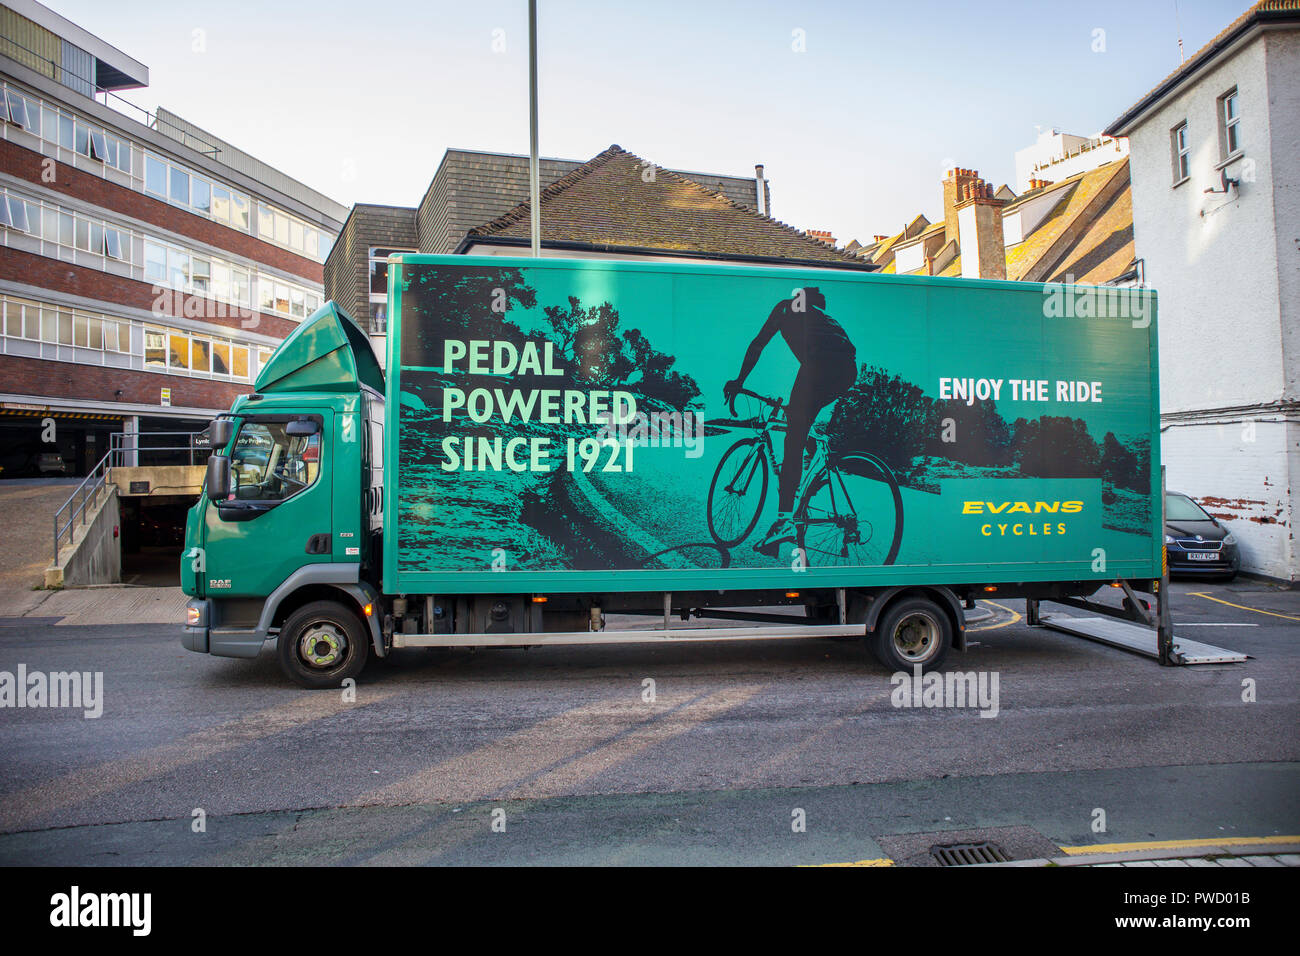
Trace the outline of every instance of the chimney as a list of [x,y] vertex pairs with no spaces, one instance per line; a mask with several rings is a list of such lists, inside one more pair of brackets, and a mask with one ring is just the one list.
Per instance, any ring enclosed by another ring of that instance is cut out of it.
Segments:
[[972,169],[958,167],[949,171],[943,182],[943,200],[945,228],[945,242],[958,238],[958,225],[955,207],[960,202],[968,186],[975,182],[980,181],[978,172]]
[[873,242],[881,242],[890,237],[887,235],[873,234]]
[[810,237],[824,243],[835,246],[836,242],[831,231],[808,229],[807,233]]
[[764,164],[756,164],[755,169],[756,189],[757,209],[759,213],[765,216],[769,215],[767,207],[766,184],[764,176]]
[[1001,209],[1006,201],[993,197],[993,186],[977,178],[966,183],[953,210],[958,224],[958,240],[960,248],[962,276],[966,278],[1006,279],[1006,261]]

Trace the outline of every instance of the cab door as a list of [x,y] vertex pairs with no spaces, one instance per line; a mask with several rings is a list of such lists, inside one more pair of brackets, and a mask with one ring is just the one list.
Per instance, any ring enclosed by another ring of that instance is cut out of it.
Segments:
[[213,502],[205,509],[203,590],[207,597],[265,597],[303,565],[332,562],[331,436],[333,432],[333,413],[327,410],[306,415],[245,415],[230,449],[231,493],[225,501]]

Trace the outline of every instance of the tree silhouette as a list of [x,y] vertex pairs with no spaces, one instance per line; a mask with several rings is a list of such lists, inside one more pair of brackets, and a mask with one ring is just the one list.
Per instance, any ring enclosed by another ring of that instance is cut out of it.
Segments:
[[404,268],[401,292],[401,360],[403,365],[440,367],[444,361],[443,346],[447,338],[504,340],[518,346],[528,337],[508,316],[508,310],[515,306],[530,310],[536,305],[536,291],[526,284],[519,268],[441,265],[436,268]]
[[1028,477],[1060,478],[1075,477],[1100,477],[1100,454],[1097,444],[1089,435],[1087,425],[1082,419],[1056,416],[1044,416],[1037,420],[1017,419],[1013,429],[1013,454],[1022,474]]
[[692,376],[674,371],[675,357],[654,349],[646,336],[638,328],[619,333],[620,319],[617,311],[609,301],[585,309],[577,297],[569,295],[567,306],[546,306],[543,311],[554,342],[573,370],[574,378],[581,383],[607,386],[624,385],[648,398],[660,401],[675,409],[684,410],[699,397],[700,391]]

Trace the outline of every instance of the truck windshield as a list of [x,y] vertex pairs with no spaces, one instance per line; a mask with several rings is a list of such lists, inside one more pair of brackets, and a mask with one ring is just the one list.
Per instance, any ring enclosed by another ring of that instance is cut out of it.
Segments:
[[274,501],[287,499],[313,484],[319,473],[319,434],[307,436],[291,436],[286,434],[287,422],[245,422],[240,431],[231,459],[232,490],[236,499]]

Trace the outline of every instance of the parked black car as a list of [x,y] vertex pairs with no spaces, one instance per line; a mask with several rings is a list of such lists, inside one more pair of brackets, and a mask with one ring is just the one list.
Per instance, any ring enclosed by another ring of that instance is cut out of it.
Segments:
[[1165,546],[1170,574],[1220,575],[1230,580],[1240,568],[1240,555],[1236,539],[1231,533],[1187,495],[1170,492],[1166,494]]

